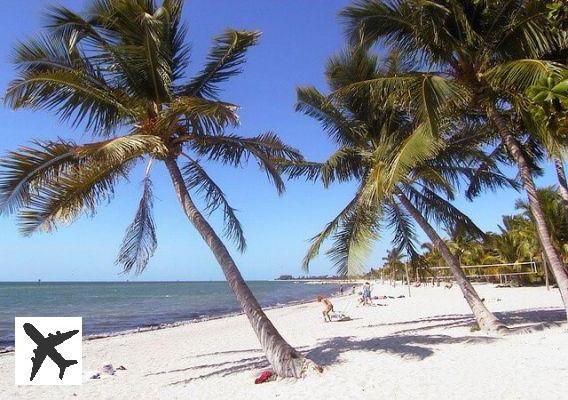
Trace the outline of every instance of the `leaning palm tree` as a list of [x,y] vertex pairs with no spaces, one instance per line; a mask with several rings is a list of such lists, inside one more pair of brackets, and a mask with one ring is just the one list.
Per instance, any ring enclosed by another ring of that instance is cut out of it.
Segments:
[[[407,56],[419,57],[431,68],[427,75],[439,80],[448,80],[459,87],[459,94],[467,98],[467,107],[483,114],[490,120],[517,167],[521,181],[527,194],[531,210],[544,251],[556,278],[568,314],[568,273],[565,269],[560,256],[554,248],[541,206],[539,202],[530,164],[507,115],[507,111],[511,108],[520,112],[526,110],[525,91],[529,87],[548,75],[561,73],[566,67],[558,63],[543,61],[541,55],[565,53],[568,44],[564,30],[553,28],[547,16],[549,12],[546,2],[539,0],[494,1],[490,0],[434,0],[425,2],[420,0],[358,0],[341,13],[346,22],[348,33],[353,42],[369,45],[380,42],[393,47]],[[413,85],[417,76],[408,75],[394,80],[377,80],[371,83],[375,90],[389,88],[398,91]],[[429,122],[434,122],[434,106],[430,103],[424,103],[424,114]]]
[[[359,184],[355,196],[339,214],[313,239],[303,265],[307,269],[311,260],[318,255],[323,242],[331,236],[335,241],[327,253],[334,262],[339,274],[355,275],[360,273],[366,256],[382,228],[389,228],[394,231],[393,243],[396,249],[403,251],[411,258],[418,258],[414,223],[418,224],[441,254],[462,291],[480,327],[487,331],[497,332],[506,330],[505,325],[489,311],[463,272],[458,261],[431,223],[452,227],[460,226],[476,235],[483,235],[472,221],[449,202],[454,197],[455,188],[463,177],[476,177],[478,188],[512,183],[497,170],[495,162],[478,150],[479,144],[471,133],[480,129],[478,124],[448,125],[444,131],[435,136],[414,113],[409,113],[409,105],[391,101],[375,91],[360,89],[355,93],[339,96],[326,96],[313,87],[298,88],[298,110],[318,120],[339,148],[328,160],[321,164],[313,162],[293,162],[281,168],[292,177],[306,176],[310,179],[321,179],[325,187],[334,182],[355,181]],[[359,82],[375,79],[387,79],[401,67],[400,58],[392,55],[382,66],[377,59],[359,48],[331,59],[328,65],[326,76],[331,89],[336,92]],[[481,162],[486,166],[481,172],[478,168]]]
[[247,49],[258,41],[259,32],[228,30],[216,38],[204,68],[191,78],[185,78],[189,49],[184,43],[186,30],[181,20],[183,1],[165,0],[159,6],[154,0],[93,0],[83,15],[62,7],[49,9],[45,35],[20,43],[15,50],[15,64],[20,74],[9,85],[4,101],[15,109],[52,110],[63,120],[83,128],[99,141],[81,144],[68,140],[39,141],[10,153],[1,161],[0,180],[0,211],[5,214],[17,213],[21,230],[26,236],[38,231],[52,231],[60,224],[70,223],[82,214],[94,214],[98,205],[112,198],[114,186],[126,178],[137,164],[146,162],[142,196],[134,221],[128,228],[116,262],[126,271],[143,272],[156,248],[157,242],[152,210],[151,164],[164,163],[183,211],[212,251],[239,303],[256,333],[268,360],[278,375],[288,377],[302,376],[310,362],[285,341],[267,317],[241,275],[224,243],[195,204],[190,191],[202,195],[208,212],[222,210],[226,234],[242,252],[247,247],[241,224],[221,189],[208,175],[202,161],[218,162],[224,165],[238,166],[253,157],[281,193],[284,187],[282,179],[272,163],[273,158],[299,160],[302,156],[270,133],[248,138],[224,132],[238,123],[237,106],[220,100],[220,84],[239,72]]

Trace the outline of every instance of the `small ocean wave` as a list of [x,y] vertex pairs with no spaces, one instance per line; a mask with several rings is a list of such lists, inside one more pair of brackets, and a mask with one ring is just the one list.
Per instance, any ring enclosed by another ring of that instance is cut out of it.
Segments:
[[[45,283],[38,284],[10,283],[0,283],[0,294],[10,289],[10,295],[0,297],[0,347],[13,346],[14,317],[27,315],[44,316],[82,316],[84,335],[97,335],[141,329],[153,329],[170,324],[199,321],[234,314],[240,312],[240,308],[226,282],[130,282],[126,283]],[[263,307],[280,307],[284,305],[314,299],[318,294],[329,295],[337,291],[337,285],[310,285],[285,282],[265,282],[257,281],[248,283],[251,289]]]

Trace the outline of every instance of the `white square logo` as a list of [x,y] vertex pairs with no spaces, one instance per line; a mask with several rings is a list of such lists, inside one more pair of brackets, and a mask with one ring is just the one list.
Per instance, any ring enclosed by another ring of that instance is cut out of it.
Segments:
[[80,385],[82,378],[82,317],[15,317],[15,385]]

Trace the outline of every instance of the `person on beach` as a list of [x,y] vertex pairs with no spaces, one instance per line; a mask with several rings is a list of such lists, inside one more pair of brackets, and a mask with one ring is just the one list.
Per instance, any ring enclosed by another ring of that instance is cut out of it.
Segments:
[[343,295],[344,293],[344,289],[342,285],[340,285],[340,294]]
[[370,284],[369,282],[365,282],[363,289],[361,301],[361,303],[363,306],[368,305],[372,305],[371,298],[371,289]]
[[333,305],[329,299],[320,295],[320,296],[317,297],[317,301],[323,304],[324,308],[323,312],[322,312],[324,320],[324,322],[331,322],[331,319],[330,314],[333,310],[334,309]]

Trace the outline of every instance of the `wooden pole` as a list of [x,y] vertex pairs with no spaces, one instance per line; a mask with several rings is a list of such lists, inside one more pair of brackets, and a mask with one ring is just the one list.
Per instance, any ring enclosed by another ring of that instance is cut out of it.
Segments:
[[541,256],[542,256],[543,266],[545,278],[546,287],[548,291],[550,290],[550,286],[549,279],[547,262],[544,253],[542,253]]

